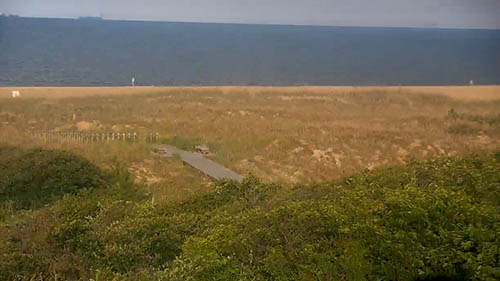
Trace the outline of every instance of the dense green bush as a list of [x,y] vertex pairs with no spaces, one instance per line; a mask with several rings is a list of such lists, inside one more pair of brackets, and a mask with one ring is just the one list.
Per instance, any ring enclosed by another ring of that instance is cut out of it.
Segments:
[[137,203],[147,198],[142,189],[129,183],[123,184],[123,170],[118,175],[107,182],[107,188],[91,189],[81,189],[73,193],[69,193],[46,207],[20,213],[19,218],[0,230],[0,254],[4,255],[0,262],[0,280],[50,280],[60,278],[64,280],[87,280],[95,274],[96,270],[107,268],[105,250],[107,245],[101,241],[102,236],[105,226],[121,221],[126,215],[134,209]]
[[94,190],[83,189],[24,216],[0,231],[0,280],[29,280],[35,276],[43,279],[94,280],[413,280],[433,274],[461,275],[463,280],[499,280],[500,274],[500,152],[494,155],[436,159],[354,175],[339,181],[307,185],[283,186],[262,183],[252,177],[242,183],[222,182],[212,191],[178,203],[158,204],[148,199],[140,189],[132,184],[126,170],[118,165],[109,175],[113,178],[107,188]]
[[27,209],[35,207],[39,207],[67,193],[73,193],[79,189],[99,187],[103,185],[103,177],[99,169],[88,161],[69,152],[63,151],[34,149],[26,150],[10,147],[0,147],[0,203],[11,202],[15,208],[20,208]]
[[500,159],[498,155],[487,157],[472,157],[468,159],[447,158],[411,163],[405,167],[396,167],[372,173],[362,174],[346,179],[342,182],[323,185],[298,186],[261,206],[244,211],[236,215],[214,216],[207,230],[188,239],[183,246],[183,251],[166,274],[175,280],[400,280],[412,280],[428,274],[468,274],[472,280],[497,280],[500,276]]

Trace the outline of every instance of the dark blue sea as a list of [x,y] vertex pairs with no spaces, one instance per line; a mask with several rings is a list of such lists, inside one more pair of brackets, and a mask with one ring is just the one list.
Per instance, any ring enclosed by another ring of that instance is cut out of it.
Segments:
[[137,85],[463,85],[474,79],[476,84],[500,84],[500,30],[339,27],[261,25],[115,21],[99,20],[44,19],[7,17],[0,17],[0,86],[85,86],[130,85],[131,77],[135,76]]

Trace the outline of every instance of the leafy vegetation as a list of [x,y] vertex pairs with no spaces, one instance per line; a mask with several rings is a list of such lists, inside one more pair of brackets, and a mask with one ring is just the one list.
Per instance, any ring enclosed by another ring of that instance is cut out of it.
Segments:
[[492,155],[482,155],[465,158],[441,158],[357,174],[339,181],[303,185],[287,186],[263,183],[255,178],[249,177],[242,183],[220,182],[209,192],[178,202],[158,203],[148,197],[142,187],[133,184],[125,169],[119,165],[103,174],[110,175],[103,188],[82,188],[44,207],[19,213],[0,230],[0,280],[49,280],[53,279],[82,280],[399,280],[427,280],[430,275],[454,276],[460,280],[497,280],[500,276],[500,152]]
[[20,208],[24,209],[42,206],[56,198],[68,193],[75,193],[78,189],[98,187],[102,185],[104,180],[103,176],[98,168],[85,159],[64,151],[56,151],[35,149],[27,150],[22,150],[11,147],[2,147],[0,150],[0,203],[5,204],[8,202],[16,208]]

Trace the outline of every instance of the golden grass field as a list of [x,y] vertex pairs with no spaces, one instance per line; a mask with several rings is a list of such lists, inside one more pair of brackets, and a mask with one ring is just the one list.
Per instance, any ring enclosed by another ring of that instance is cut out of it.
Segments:
[[[212,159],[244,175],[252,174],[266,181],[285,182],[306,182],[333,179],[348,175],[353,172],[401,163],[411,159],[422,159],[437,156],[467,155],[473,153],[500,149],[500,86],[441,86],[437,87],[190,87],[180,88],[160,87],[46,88],[40,87],[0,88],[0,142],[19,146],[68,149],[84,156],[103,167],[108,167],[118,160],[128,167],[138,180],[147,184],[156,198],[174,200],[210,187],[210,181],[198,172],[186,167],[176,159],[161,159],[150,153],[150,145],[146,143],[98,143],[86,144],[74,142],[56,143],[30,137],[30,132],[86,130],[98,131],[157,132],[166,140],[178,136],[183,142],[208,145],[214,153]],[[15,99],[11,97],[11,90],[20,90],[21,96]],[[458,118],[448,114],[452,108],[458,114]]]

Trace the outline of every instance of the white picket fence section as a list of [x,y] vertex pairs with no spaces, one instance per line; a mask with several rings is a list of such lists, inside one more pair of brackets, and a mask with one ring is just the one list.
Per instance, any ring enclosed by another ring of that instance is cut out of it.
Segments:
[[36,132],[32,133],[32,137],[46,140],[47,141],[56,141],[60,142],[65,141],[92,142],[108,142],[113,141],[132,142],[136,142],[143,141],[151,143],[157,143],[160,141],[160,137],[159,133],[151,133],[141,134],[134,132],[88,132],[73,131],[69,132]]

